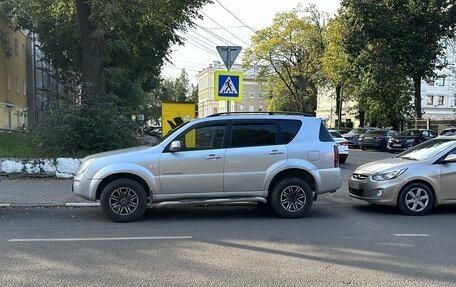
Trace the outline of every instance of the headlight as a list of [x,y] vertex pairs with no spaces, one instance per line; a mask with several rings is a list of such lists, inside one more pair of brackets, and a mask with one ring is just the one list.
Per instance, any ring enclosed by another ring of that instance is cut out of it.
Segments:
[[412,139],[407,139],[406,142],[408,143],[412,143],[416,140]]
[[372,180],[377,181],[384,181],[393,179],[398,177],[406,171],[407,170],[406,168],[404,169],[391,171],[384,173],[380,174],[376,174],[372,175]]
[[86,160],[82,162],[78,170],[77,174],[81,174],[82,173],[94,162],[96,158],[92,158],[87,160]]

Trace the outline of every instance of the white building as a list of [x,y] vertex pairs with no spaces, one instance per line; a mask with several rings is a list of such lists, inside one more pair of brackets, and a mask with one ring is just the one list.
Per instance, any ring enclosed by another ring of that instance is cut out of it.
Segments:
[[438,75],[433,79],[427,82],[423,80],[421,84],[422,106],[423,118],[427,119],[442,120],[456,120],[456,41],[446,47],[446,57],[441,57],[439,62],[442,64],[447,64],[447,66],[441,70],[436,69],[435,73]]

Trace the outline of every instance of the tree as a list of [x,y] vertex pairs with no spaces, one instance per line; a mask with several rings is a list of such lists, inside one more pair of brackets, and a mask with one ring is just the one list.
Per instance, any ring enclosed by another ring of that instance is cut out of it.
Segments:
[[415,118],[419,120],[422,116],[421,107],[421,79],[432,76],[436,66],[438,56],[442,54],[442,40],[446,37],[453,37],[456,24],[456,6],[452,0],[380,0],[376,1],[370,0],[343,0],[340,13],[344,26],[344,44],[349,54],[356,57],[368,50],[381,50],[383,54],[389,54],[398,68],[403,71],[413,81]]
[[269,109],[278,110],[284,110],[315,113],[318,87],[322,78],[321,58],[324,48],[322,36],[322,24],[321,14],[311,7],[311,16],[299,16],[297,11],[276,14],[272,26],[257,31],[252,38],[252,46],[246,49],[244,56],[244,65],[248,67],[257,67],[259,71],[259,80],[266,83],[266,92],[272,96],[269,100]]
[[[62,73],[72,73],[78,78],[81,89],[81,99],[78,107],[69,107],[68,112],[73,112],[75,117],[81,117],[93,124],[110,125],[109,121],[127,122],[131,114],[135,114],[148,93],[156,88],[159,82],[160,69],[168,54],[172,44],[181,43],[181,39],[176,32],[193,25],[193,20],[199,16],[198,9],[211,0],[183,0],[179,1],[157,0],[33,0],[3,0],[0,4],[0,13],[8,18],[17,28],[24,28],[34,32],[38,35],[46,56]],[[74,138],[87,142],[84,147],[91,146],[89,141],[98,138],[83,134],[91,130],[77,129]],[[109,107],[111,118],[100,118],[99,108]],[[132,136],[132,130],[126,125],[125,128],[115,128],[119,132],[123,132],[124,137]],[[125,145],[128,141],[121,137],[115,137],[119,146]],[[49,115],[53,117],[64,116],[66,112],[56,112]],[[92,142],[98,151],[112,146],[104,147]],[[60,121],[48,120],[49,128],[59,129],[50,125]],[[106,128],[97,132],[105,132],[108,140],[111,134]],[[67,116],[61,120],[70,120]]]

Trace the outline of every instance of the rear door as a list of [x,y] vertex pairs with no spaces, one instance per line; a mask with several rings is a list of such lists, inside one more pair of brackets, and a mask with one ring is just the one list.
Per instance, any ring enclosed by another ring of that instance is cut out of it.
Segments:
[[229,132],[231,135],[231,140],[226,152],[224,178],[224,191],[228,192],[241,191],[260,191],[264,189],[264,184],[266,176],[266,172],[271,166],[275,165],[279,166],[285,164],[287,157],[287,150],[282,137],[279,133],[278,121],[264,119],[266,120],[234,120],[229,128]]

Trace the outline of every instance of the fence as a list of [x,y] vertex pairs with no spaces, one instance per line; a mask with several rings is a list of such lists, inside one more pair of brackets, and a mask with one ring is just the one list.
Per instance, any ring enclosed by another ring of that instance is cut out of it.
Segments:
[[414,129],[412,128],[419,129],[427,129],[434,130],[440,133],[442,130],[451,126],[456,126],[456,121],[454,120],[438,120],[424,119],[422,120],[416,120],[407,122],[407,128],[410,129]]

